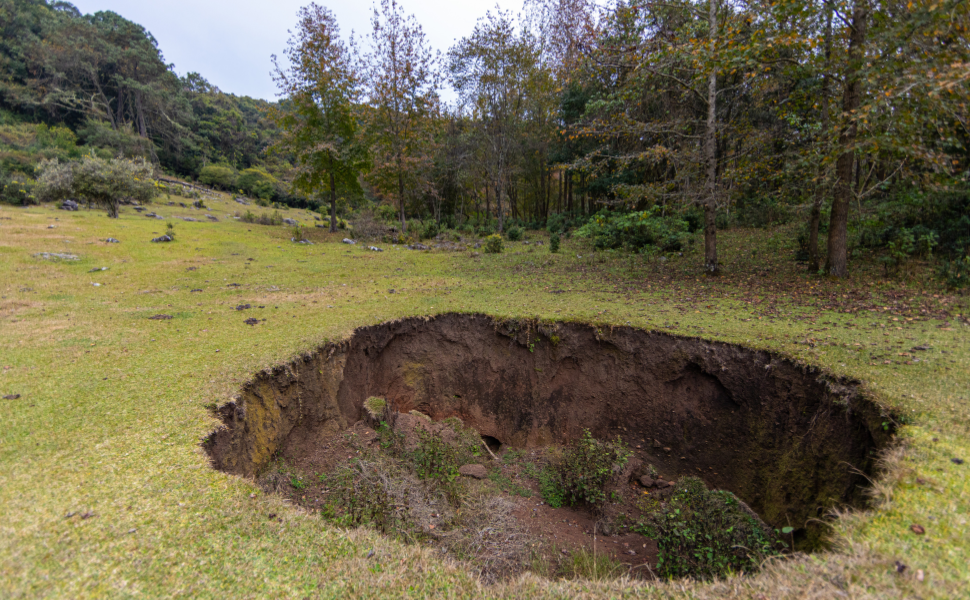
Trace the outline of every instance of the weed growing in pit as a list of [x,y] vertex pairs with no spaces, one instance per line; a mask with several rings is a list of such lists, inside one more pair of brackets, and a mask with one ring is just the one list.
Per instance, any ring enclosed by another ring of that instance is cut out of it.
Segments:
[[612,477],[621,470],[633,454],[619,437],[613,442],[600,441],[593,437],[587,428],[580,437],[565,448],[560,459],[549,466],[540,476],[540,488],[549,506],[585,504],[596,510],[607,500],[605,488]]
[[320,480],[327,486],[326,499],[320,510],[324,518],[340,526],[348,527],[371,526],[385,534],[397,532],[404,530],[406,511],[399,511],[394,499],[387,489],[381,468],[374,463],[359,460],[347,465],[342,465],[329,475],[320,476]]
[[583,579],[593,581],[600,581],[617,578],[626,571],[624,565],[614,560],[608,555],[592,551],[585,548],[580,548],[570,553],[569,557],[560,564],[560,571],[563,577],[570,579]]
[[504,492],[526,498],[532,497],[532,493],[529,489],[517,483],[507,476],[498,471],[491,471],[488,476],[490,480],[494,483]]
[[432,479],[443,485],[453,482],[458,476],[459,460],[458,453],[455,448],[445,442],[441,436],[418,428],[419,443],[417,448],[410,454],[415,465],[416,473],[420,479]]
[[772,531],[730,492],[719,490],[708,490],[703,481],[695,477],[686,477],[677,482],[673,497],[664,509],[654,515],[653,524],[641,522],[634,529],[646,535],[655,534],[659,548],[658,572],[663,578],[690,577],[700,579],[709,579],[743,571],[750,572],[758,570],[765,558],[780,554],[784,545],[772,535]]

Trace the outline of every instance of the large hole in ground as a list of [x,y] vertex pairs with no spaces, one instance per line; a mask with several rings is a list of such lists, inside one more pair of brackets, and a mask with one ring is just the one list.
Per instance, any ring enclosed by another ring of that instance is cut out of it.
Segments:
[[[711,489],[730,491],[750,507],[771,529],[791,531],[782,537],[785,544],[805,551],[823,547],[827,509],[864,506],[866,478],[872,476],[877,452],[892,439],[878,406],[864,395],[858,384],[762,351],[624,327],[596,327],[582,324],[500,321],[481,315],[448,314],[432,318],[413,318],[362,328],[347,341],[329,344],[283,367],[260,373],[244,387],[235,400],[217,409],[223,424],[204,443],[216,468],[240,476],[259,477],[278,471],[276,490],[313,510],[327,487],[327,472],[375,444],[376,433],[366,426],[364,403],[370,397],[386,397],[390,413],[440,422],[457,416],[495,456],[490,477],[512,498],[508,513],[532,533],[565,546],[585,543],[602,523],[602,516],[571,509],[553,509],[522,486],[537,474],[535,466],[549,461],[544,449],[578,439],[586,429],[598,440],[621,438],[634,453],[614,500],[623,516],[631,518],[645,496],[658,495],[659,484],[697,476]],[[600,547],[612,548],[617,559],[637,554],[641,563],[656,559],[656,547],[640,537],[601,537]],[[652,489],[641,489],[643,476],[656,482]],[[670,499],[661,492],[657,501]]]

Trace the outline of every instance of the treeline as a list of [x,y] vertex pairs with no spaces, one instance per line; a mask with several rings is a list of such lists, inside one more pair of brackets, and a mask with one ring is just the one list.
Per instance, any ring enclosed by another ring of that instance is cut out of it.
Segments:
[[70,160],[88,152],[104,157],[146,157],[170,174],[196,179],[212,168],[234,174],[228,181],[255,184],[244,190],[250,194],[276,199],[288,196],[288,188],[281,183],[289,168],[285,157],[265,152],[277,137],[275,125],[268,117],[271,102],[225,94],[194,72],[179,78],[166,63],[155,39],[141,26],[109,11],[84,16],[68,2],[44,0],[0,0],[0,178],[9,201],[28,191],[35,166],[44,159]]
[[[718,272],[717,229],[735,224],[760,225],[802,220],[801,255],[810,270],[845,276],[849,257],[866,247],[888,249],[887,270],[910,255],[943,253],[956,279],[970,273],[970,205],[967,182],[968,86],[970,75],[967,3],[961,0],[878,2],[867,0],[663,0],[617,0],[604,9],[590,0],[529,0],[520,16],[491,11],[443,57],[430,51],[420,27],[394,0],[383,0],[373,8],[372,30],[366,42],[344,43],[331,11],[314,3],[304,9],[275,78],[294,109],[278,116],[282,147],[293,153],[301,189],[337,196],[338,187],[363,182],[397,204],[402,230],[409,214],[503,230],[506,219],[553,229],[577,225],[601,247],[679,248],[685,231],[704,230],[705,270]],[[440,103],[439,91],[445,80],[458,92],[456,105]]]
[[[663,0],[615,0],[604,7],[589,0],[527,0],[521,15],[495,10],[443,55],[431,49],[420,26],[396,0],[377,0],[365,39],[345,40],[331,11],[313,3],[300,10],[288,45],[275,62],[274,78],[285,102],[270,103],[222,94],[195,74],[180,79],[166,66],[156,43],[144,29],[110,12],[84,16],[67,3],[38,0],[0,0],[2,81],[0,145],[2,172],[30,174],[18,157],[75,152],[79,143],[107,154],[147,155],[165,170],[259,197],[328,204],[332,214],[377,200],[394,208],[402,235],[413,217],[442,226],[504,231],[508,223],[587,235],[599,247],[649,252],[678,249],[703,230],[705,270],[718,272],[718,229],[798,222],[799,256],[811,271],[844,276],[853,255],[876,248],[890,272],[912,255],[941,257],[944,275],[957,284],[970,278],[970,200],[967,150],[970,89],[969,7],[965,0]],[[456,91],[456,102],[441,101],[446,84]]]

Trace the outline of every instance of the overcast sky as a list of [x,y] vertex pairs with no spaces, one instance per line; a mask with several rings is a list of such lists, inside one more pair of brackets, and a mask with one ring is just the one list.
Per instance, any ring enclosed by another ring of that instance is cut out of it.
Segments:
[[[173,63],[179,76],[194,70],[225,92],[272,100],[276,99],[276,89],[269,75],[272,54],[282,55],[290,28],[295,25],[297,10],[311,0],[71,0],[84,13],[109,10],[143,26],[156,38],[167,62]],[[496,6],[519,13],[523,0],[402,0],[403,8],[417,17],[433,47],[444,52],[459,38],[470,33],[477,19]],[[333,10],[345,38],[354,29],[358,35],[369,33],[369,22],[372,0],[316,1]]]

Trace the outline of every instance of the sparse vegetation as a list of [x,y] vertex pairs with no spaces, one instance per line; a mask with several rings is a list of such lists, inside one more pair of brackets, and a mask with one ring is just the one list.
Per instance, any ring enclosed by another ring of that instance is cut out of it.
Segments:
[[497,234],[493,234],[486,237],[484,243],[484,248],[486,253],[497,254],[502,252],[503,248],[503,241],[501,236]]
[[621,439],[610,442],[594,439],[589,430],[585,429],[581,437],[567,445],[563,450],[560,458],[547,469],[541,477],[540,484],[547,502],[570,506],[580,504],[597,509],[607,500],[606,486],[620,471],[632,454]]

